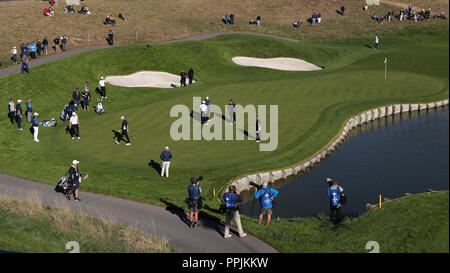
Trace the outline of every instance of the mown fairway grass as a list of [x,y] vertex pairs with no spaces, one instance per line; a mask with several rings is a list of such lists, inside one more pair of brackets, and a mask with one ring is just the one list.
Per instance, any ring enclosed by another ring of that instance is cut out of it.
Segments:
[[[348,39],[297,43],[276,39],[246,35],[228,35],[204,41],[157,45],[147,49],[145,43],[87,53],[33,68],[30,75],[13,75],[0,79],[0,100],[6,103],[10,97],[25,99],[31,96],[34,110],[40,113],[39,119],[58,118],[64,104],[68,102],[75,87],[82,88],[84,81],[89,80],[91,88],[95,87],[101,75],[125,75],[144,70],[165,71],[176,74],[191,67],[196,71],[197,84],[181,89],[127,88],[108,85],[105,103],[107,115],[99,116],[92,112],[80,113],[81,141],[72,141],[65,131],[65,125],[60,122],[57,128],[40,128],[40,144],[34,143],[25,123],[25,130],[20,132],[8,120],[5,112],[0,118],[0,172],[53,184],[64,174],[73,159],[80,160],[80,171],[89,173],[89,179],[82,183],[81,189],[158,204],[172,203],[185,208],[186,189],[190,177],[202,175],[206,178],[202,183],[207,208],[204,212],[213,216],[220,203],[212,195],[214,189],[219,190],[233,177],[247,173],[291,165],[313,154],[335,136],[342,124],[349,116],[372,107],[393,103],[422,102],[448,98],[448,28],[407,28],[400,32],[385,34],[377,51],[367,48],[374,41],[363,39]],[[277,151],[271,152],[259,152],[258,146],[253,140],[237,141],[172,141],[169,132],[170,125],[176,119],[169,116],[170,107],[181,103],[192,109],[192,96],[210,97],[213,103],[223,107],[231,97],[238,105],[279,105],[279,138]],[[296,57],[324,67],[324,71],[306,72],[290,72],[237,66],[230,59],[235,56],[272,57]],[[159,162],[159,154],[165,145],[170,146],[174,156],[171,167],[171,180],[162,179],[154,169],[148,166],[150,159]],[[128,116],[132,146],[114,145],[111,130],[120,128],[120,115]],[[389,59],[388,81],[384,81],[384,61],[385,56]]]

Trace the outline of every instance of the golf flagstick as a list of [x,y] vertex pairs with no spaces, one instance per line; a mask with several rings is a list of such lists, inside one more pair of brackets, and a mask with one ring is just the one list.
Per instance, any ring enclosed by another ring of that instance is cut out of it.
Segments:
[[386,56],[384,60],[385,68],[385,81],[387,78],[387,58]]

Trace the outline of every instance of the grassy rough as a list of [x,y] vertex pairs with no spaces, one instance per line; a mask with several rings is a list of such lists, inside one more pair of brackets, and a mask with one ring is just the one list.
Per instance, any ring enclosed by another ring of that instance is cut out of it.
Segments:
[[346,218],[342,225],[337,228],[329,222],[329,217],[321,216],[313,218],[300,218],[273,220],[269,226],[259,225],[247,217],[243,217],[245,225],[256,235],[272,245],[282,252],[335,253],[366,253],[370,251],[365,249],[367,241],[377,241],[380,247],[380,253],[449,253],[449,191],[442,191],[415,195],[399,199],[383,204],[382,208],[371,209],[362,215],[354,218]]
[[12,201],[4,196],[0,196],[0,237],[0,249],[19,252],[48,253],[69,252],[65,248],[67,242],[74,241],[79,243],[81,253],[107,253],[121,253],[125,252],[138,253],[147,252],[156,253],[176,251],[168,244],[166,239],[152,237],[134,228],[124,226],[112,221],[108,221],[77,213],[70,209],[66,208],[53,209],[34,201]]

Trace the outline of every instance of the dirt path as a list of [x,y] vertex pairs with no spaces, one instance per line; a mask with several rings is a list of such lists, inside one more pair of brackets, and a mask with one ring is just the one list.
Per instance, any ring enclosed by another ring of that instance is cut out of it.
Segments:
[[[386,0],[380,0],[382,5],[383,4],[384,4],[393,6],[401,8],[408,8],[409,4],[394,1]],[[416,11],[420,11],[423,9],[420,7],[416,7],[418,6],[413,5],[413,10]]]

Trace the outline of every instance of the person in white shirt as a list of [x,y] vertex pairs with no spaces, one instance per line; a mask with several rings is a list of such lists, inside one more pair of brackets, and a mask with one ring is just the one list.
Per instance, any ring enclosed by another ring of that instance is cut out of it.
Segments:
[[208,119],[209,121],[209,116],[208,107],[205,103],[205,101],[202,101],[202,104],[200,105],[201,117],[201,123],[204,124],[208,125],[209,124]]
[[39,123],[37,118],[38,114],[38,112],[37,114],[35,111],[34,116],[32,119],[32,123],[34,139],[35,142],[39,142],[38,135]]
[[100,94],[102,97],[103,98],[107,98],[106,95],[105,81],[103,76],[102,76],[99,82]]
[[375,44],[374,49],[378,49],[378,46],[379,40],[377,35],[375,38]]
[[74,137],[73,135],[77,136],[77,139],[80,139],[79,130],[79,126],[80,122],[78,117],[76,113],[74,112],[73,111],[72,115],[71,119],[70,117],[69,128],[72,132],[72,139],[74,139]]
[[15,64],[19,63],[17,61],[17,50],[15,46],[14,46],[11,51],[12,56],[11,59],[14,64]]

